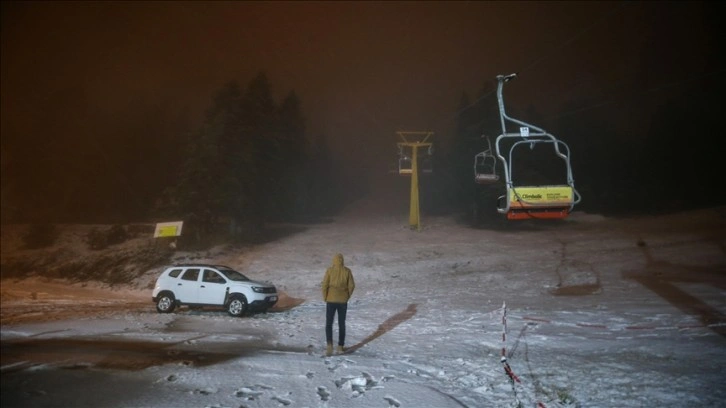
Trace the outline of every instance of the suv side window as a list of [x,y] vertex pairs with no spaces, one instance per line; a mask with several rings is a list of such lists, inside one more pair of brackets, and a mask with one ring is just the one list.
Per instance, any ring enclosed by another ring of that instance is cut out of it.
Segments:
[[177,269],[174,269],[169,272],[168,276],[170,277],[177,278],[180,274],[182,270],[181,268]]
[[205,269],[203,275],[203,280],[204,282],[221,284],[221,283],[225,283],[225,281],[216,271],[208,269]]
[[181,280],[193,281],[197,281],[199,275],[200,269],[187,269],[183,275]]

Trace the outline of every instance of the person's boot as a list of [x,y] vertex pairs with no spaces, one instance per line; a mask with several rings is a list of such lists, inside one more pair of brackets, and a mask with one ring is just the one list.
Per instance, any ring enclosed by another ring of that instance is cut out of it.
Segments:
[[339,354],[343,354],[344,352],[344,346],[340,345],[338,345],[337,348],[337,353]]
[[333,353],[333,345],[332,343],[328,343],[327,345],[326,352],[326,356],[331,356]]

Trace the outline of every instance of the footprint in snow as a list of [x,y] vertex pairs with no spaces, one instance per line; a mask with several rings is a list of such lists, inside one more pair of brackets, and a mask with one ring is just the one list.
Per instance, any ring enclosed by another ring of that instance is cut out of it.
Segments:
[[264,393],[260,391],[255,391],[249,388],[243,387],[236,391],[234,395],[240,398],[244,398],[248,400],[254,400],[258,397]]
[[275,396],[271,398],[285,406],[289,406],[293,402],[290,400],[279,396]]
[[211,388],[205,388],[203,389],[197,389],[192,392],[195,394],[208,395],[213,394],[217,392],[217,389]]
[[234,395],[237,397],[244,398],[252,401],[264,393],[261,391],[256,391],[246,387],[242,387],[236,391]]
[[381,389],[385,387],[379,385],[379,382],[374,379],[367,373],[363,372],[361,377],[343,377],[333,382],[337,388],[351,391],[355,397],[363,394],[367,391],[374,389]]
[[401,406],[400,402],[394,398],[390,396],[385,396],[384,399],[385,400],[389,403],[389,407],[395,407],[397,408]]
[[320,397],[322,401],[328,401],[331,395],[327,388],[323,386],[318,386],[317,388],[317,392]]
[[334,384],[335,384],[337,388],[341,388],[351,379],[355,377],[345,377],[337,380],[334,380]]

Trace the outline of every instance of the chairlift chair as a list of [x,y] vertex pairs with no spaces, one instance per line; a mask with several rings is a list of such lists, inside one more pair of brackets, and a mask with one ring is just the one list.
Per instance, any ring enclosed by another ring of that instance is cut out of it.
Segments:
[[[570,162],[570,154],[568,145],[542,129],[522,121],[507,116],[504,105],[503,96],[503,84],[516,77],[516,74],[497,76],[498,85],[497,94],[502,130],[502,134],[498,136],[495,143],[496,153],[503,165],[506,190],[506,195],[499,197],[498,212],[506,215],[509,220],[532,219],[562,219],[567,217],[573,209],[574,205],[580,202],[581,198],[575,187]],[[550,185],[516,185],[513,179],[513,153],[517,147],[528,144],[532,149],[536,145],[543,145],[552,147],[556,156],[564,161],[566,169],[566,184]],[[502,151],[501,142],[506,139],[510,139],[511,144],[505,157]],[[507,132],[507,122],[519,126],[519,132]]]
[[484,151],[479,153],[475,156],[474,167],[474,174],[475,182],[479,184],[491,184],[495,183],[499,180],[499,176],[496,173],[496,158],[492,152],[490,139],[486,137],[489,148]]
[[[420,174],[431,174],[433,171],[433,144],[430,139],[434,133],[426,131],[406,132],[402,131],[397,133],[401,141],[397,143],[398,149],[398,174],[404,176],[411,176],[413,172],[413,168],[412,157],[417,156],[417,168]],[[414,156],[414,149],[416,149],[416,153]]]
[[404,151],[404,146],[399,145],[398,171],[400,175],[404,175],[409,176],[412,174],[413,168],[410,154],[406,154]]

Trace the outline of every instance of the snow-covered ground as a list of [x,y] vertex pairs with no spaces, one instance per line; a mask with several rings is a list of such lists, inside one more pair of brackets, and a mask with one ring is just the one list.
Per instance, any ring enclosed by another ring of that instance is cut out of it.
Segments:
[[[726,407],[726,244],[726,214],[723,208],[686,212],[676,215],[615,219],[575,212],[569,220],[557,223],[513,222],[475,229],[459,223],[452,217],[424,217],[422,231],[409,230],[405,211],[375,211],[375,203],[362,201],[328,223],[312,224],[270,243],[195,260],[227,264],[256,279],[273,281],[286,295],[277,311],[234,319],[221,311],[180,309],[174,314],[158,314],[151,301],[150,274],[134,288],[116,289],[35,279],[2,282],[2,407],[538,407]],[[347,346],[355,350],[349,354],[324,358],[324,312],[319,286],[325,269],[339,251],[356,278],[357,288],[349,305]],[[511,382],[501,361],[503,348],[513,375],[521,382]]]

